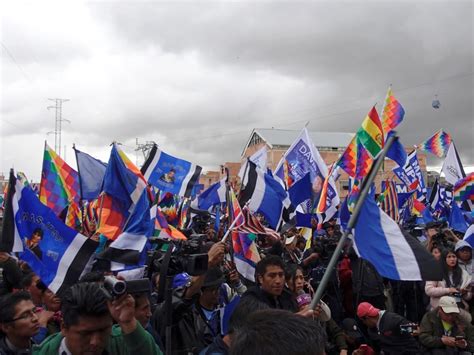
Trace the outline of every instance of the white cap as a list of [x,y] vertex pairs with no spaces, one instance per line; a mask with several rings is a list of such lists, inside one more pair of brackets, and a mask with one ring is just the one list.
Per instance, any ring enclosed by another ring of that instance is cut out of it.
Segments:
[[443,311],[443,312],[448,313],[460,313],[459,309],[454,298],[450,296],[444,296],[440,298],[439,305]]

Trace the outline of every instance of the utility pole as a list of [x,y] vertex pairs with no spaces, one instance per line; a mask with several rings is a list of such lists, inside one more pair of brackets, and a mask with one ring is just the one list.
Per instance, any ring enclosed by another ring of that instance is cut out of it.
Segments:
[[[146,141],[146,144],[140,143],[138,138],[136,138],[136,147],[135,151],[138,153],[138,151],[142,151],[144,159],[145,161],[148,157],[149,153],[153,147],[156,143],[153,141]],[[138,155],[137,153],[136,156],[136,164],[138,167]]]
[[62,103],[69,101],[71,100],[67,99],[54,98],[48,98],[48,100],[55,102],[55,106],[48,106],[47,109],[55,109],[55,128],[54,132],[55,136],[55,151],[60,157],[61,155],[61,145],[62,125],[62,121],[70,123],[70,121],[66,119],[62,118]]

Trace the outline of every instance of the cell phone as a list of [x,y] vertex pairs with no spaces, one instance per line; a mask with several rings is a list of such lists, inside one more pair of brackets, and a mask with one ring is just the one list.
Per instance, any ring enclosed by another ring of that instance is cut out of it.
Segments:
[[368,349],[368,345],[366,344],[361,344],[359,348],[359,350],[367,350]]
[[460,335],[456,336],[455,337],[455,341],[463,340],[466,338],[464,336]]

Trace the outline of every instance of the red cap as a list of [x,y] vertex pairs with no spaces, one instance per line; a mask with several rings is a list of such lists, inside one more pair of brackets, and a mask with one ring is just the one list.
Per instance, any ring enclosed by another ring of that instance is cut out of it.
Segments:
[[359,318],[368,317],[373,317],[377,316],[380,310],[369,303],[367,302],[363,302],[358,305],[357,311],[357,315]]

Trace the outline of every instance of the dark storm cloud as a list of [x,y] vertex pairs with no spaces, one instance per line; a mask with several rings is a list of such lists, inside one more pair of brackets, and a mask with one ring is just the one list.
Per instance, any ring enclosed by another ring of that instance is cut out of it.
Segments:
[[[132,154],[136,139],[157,141],[164,150],[209,167],[228,161],[237,161],[252,129],[256,127],[299,129],[309,120],[309,130],[355,132],[372,105],[381,110],[389,83],[408,113],[399,129],[403,143],[408,146],[419,143],[441,127],[452,134],[465,164],[474,164],[473,133],[473,6],[470,1],[366,2],[347,1],[343,3],[325,2],[93,2],[52,13],[53,6],[38,7],[38,13],[26,12],[26,20],[12,10],[2,25],[3,39],[17,63],[2,50],[2,135],[25,141],[31,133],[41,142],[53,128],[53,112],[46,111],[47,97],[64,97],[72,99],[65,105],[64,114],[72,123],[65,125],[65,142],[80,144],[92,154],[106,155],[110,142],[116,140],[125,144]],[[430,106],[435,93],[441,101],[441,108],[437,111]],[[429,161],[438,165],[442,162],[434,158]],[[2,159],[2,171],[8,163]]]

